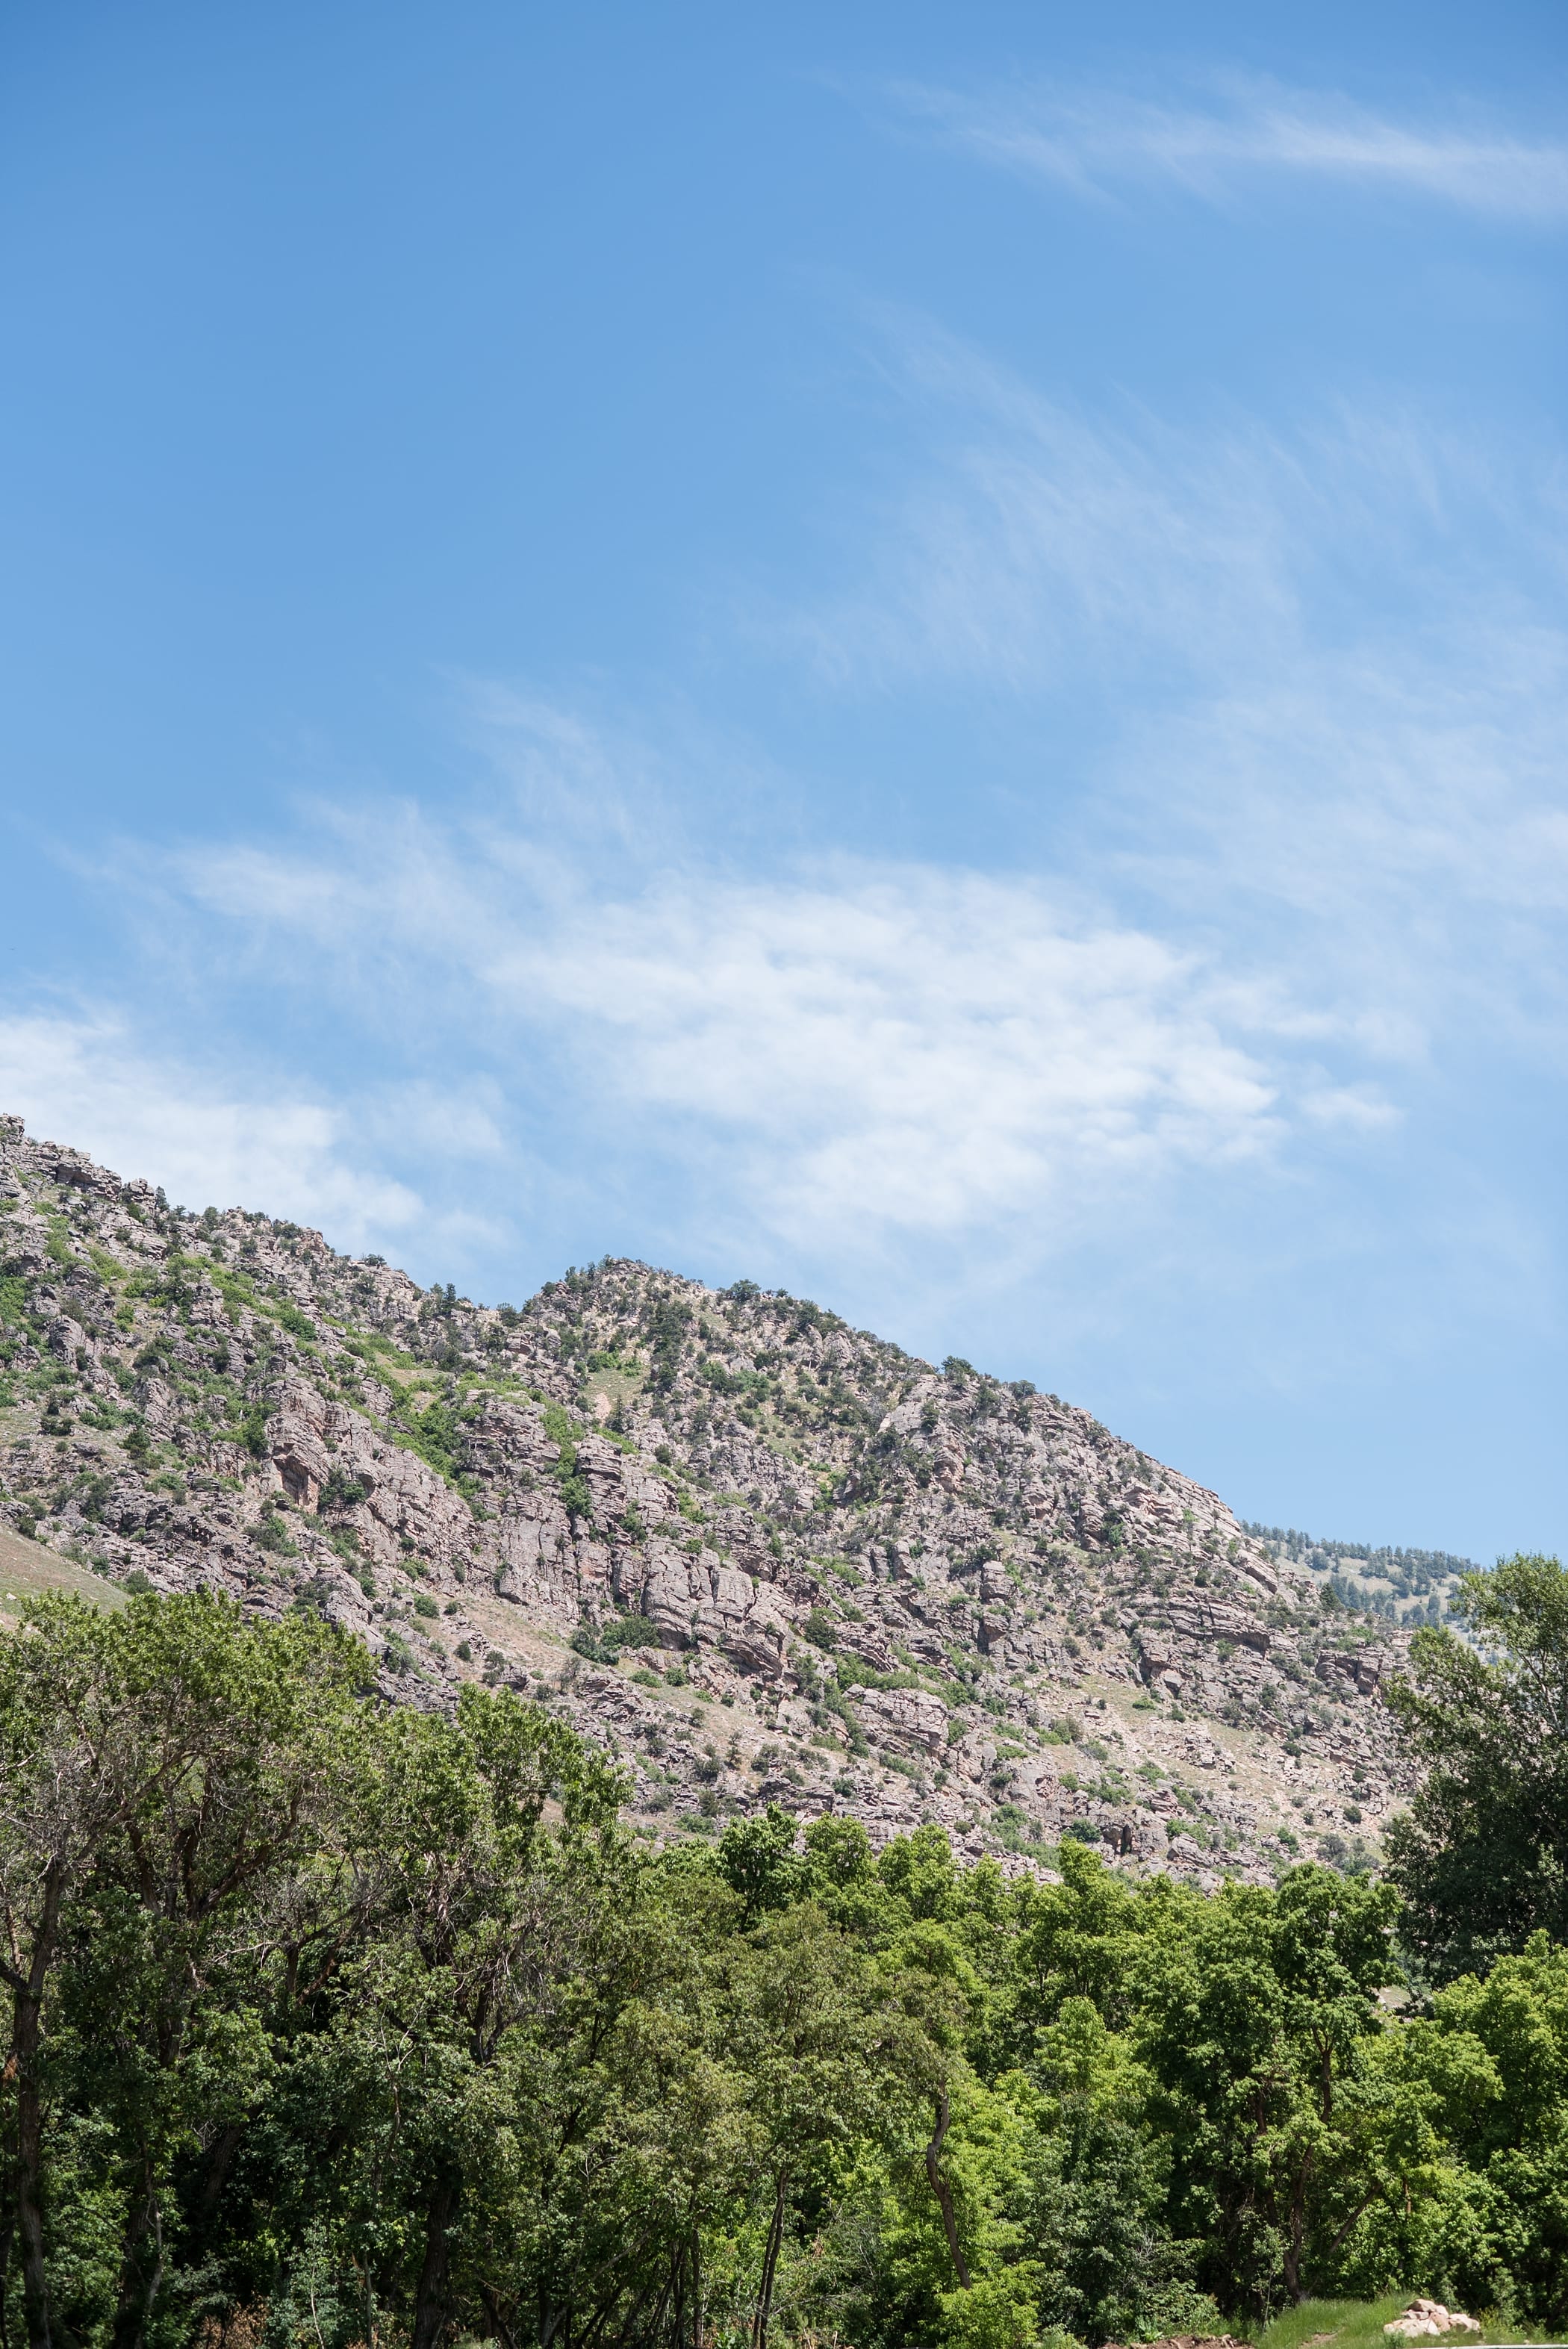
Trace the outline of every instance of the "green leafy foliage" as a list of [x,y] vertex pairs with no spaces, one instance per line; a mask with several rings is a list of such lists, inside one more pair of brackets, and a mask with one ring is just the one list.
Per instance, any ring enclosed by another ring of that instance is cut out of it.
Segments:
[[[1378,1995],[1399,1979],[1398,1894],[1317,1866],[1209,1897],[1161,1878],[1135,1886],[1069,1840],[1054,1883],[960,1862],[934,1826],[872,1848],[857,1823],[828,1816],[805,1831],[776,1806],[652,1851],[616,1824],[624,1785],[562,1722],[504,1692],[465,1688],[452,1714],[379,1702],[369,1657],[308,1608],[268,1624],[213,1599],[138,1596],[112,1617],[51,1599],[0,1644],[0,1966],[11,2034],[0,2078],[0,2128],[10,2157],[4,2279],[7,2338],[180,2349],[262,2307],[277,2338],[325,2349],[454,2338],[746,2343],[846,2340],[873,2349],[1052,2349],[1222,2328],[1222,2309],[1259,2321],[1298,2295],[1418,2287],[1559,2326],[1568,2313],[1568,1953],[1543,1935],[1398,2015]],[[392,1637],[385,1668],[416,1672],[413,1651]]]
[[420,1409],[407,1397],[400,1397],[394,1407],[392,1432],[441,1476],[455,1484],[459,1472],[462,1452],[462,1434],[458,1408],[452,1397],[433,1397]]
[[1521,1556],[1461,1579],[1451,1610],[1473,1635],[1473,1646],[1436,1627],[1416,1632],[1408,1677],[1388,1694],[1428,1774],[1419,1795],[1387,1838],[1393,1876],[1407,1901],[1406,1936],[1435,1980],[1447,1980],[1522,1946],[1536,1929],[1568,1940],[1568,1575],[1555,1558]]
[[657,1636],[649,1621],[638,1613],[614,1614],[597,1626],[586,1621],[580,1624],[573,1636],[573,1647],[580,1653],[596,1661],[613,1662],[624,1648],[640,1648],[655,1641]]
[[324,1517],[356,1506],[367,1497],[368,1489],[365,1483],[339,1466],[334,1465],[321,1488],[318,1506],[320,1513]]
[[656,1299],[650,1307],[645,1325],[650,1354],[649,1389],[655,1393],[670,1392],[676,1381],[692,1316],[690,1308],[680,1300],[666,1296]]
[[546,1402],[542,1413],[545,1432],[558,1447],[555,1480],[562,1503],[574,1516],[588,1517],[592,1513],[592,1499],[587,1484],[578,1466],[577,1440],[582,1432],[559,1404]]

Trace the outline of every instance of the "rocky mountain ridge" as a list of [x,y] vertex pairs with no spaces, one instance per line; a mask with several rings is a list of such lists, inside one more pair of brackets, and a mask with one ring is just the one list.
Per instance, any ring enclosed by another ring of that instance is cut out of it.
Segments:
[[1310,1536],[1299,1530],[1243,1522],[1243,1531],[1258,1540],[1271,1557],[1296,1568],[1326,1577],[1346,1611],[1364,1609],[1407,1628],[1444,1621],[1463,1577],[1482,1570],[1478,1561],[1448,1552],[1372,1545]]
[[767,1804],[859,1816],[876,1839],[926,1817],[1011,1867],[1040,1864],[1064,1833],[1095,1844],[1124,1868],[1266,1879],[1301,1855],[1357,1864],[1408,1783],[1379,1688],[1401,1659],[1400,1634],[1344,1612],[1314,1576],[1270,1555],[1214,1495],[1112,1435],[1083,1410],[950,1359],[939,1371],[808,1302],[739,1281],[724,1292],[627,1260],[572,1271],[519,1309],[421,1288],[379,1258],[339,1257],[318,1233],[238,1209],[190,1213],[0,1118],[0,1515],[15,1531],[122,1584],[223,1588],[263,1614],[313,1606],[366,1641],[389,1697],[437,1706],[465,1675],[508,1682],[554,1706],[625,1760],[643,1832],[703,1834]]

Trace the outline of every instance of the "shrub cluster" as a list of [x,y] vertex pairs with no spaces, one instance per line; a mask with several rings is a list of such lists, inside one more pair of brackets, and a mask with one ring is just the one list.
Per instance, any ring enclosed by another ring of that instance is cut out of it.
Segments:
[[[1441,1965],[1442,1821],[1459,1836],[1463,1885],[1480,1799],[1501,1783],[1451,1752],[1406,1858],[1414,1891],[1302,1866],[1274,1888],[1131,1883],[1068,1839],[1055,1880],[962,1864],[931,1826],[873,1850],[853,1820],[760,1816],[654,1850],[618,1824],[624,1783],[566,1724],[502,1690],[465,1689],[452,1717],[379,1702],[365,1651],[313,1615],[268,1624],[211,1597],[139,1595],[115,1614],[51,1599],[0,1640],[0,1960],[8,2040],[0,2083],[4,2338],[38,2349],[245,2341],[327,2349],[480,2339],[503,2344],[854,2342],[861,2349],[1021,2349],[1217,2330],[1298,2297],[1415,2287],[1542,2327],[1568,2322],[1568,1951],[1524,1913],[1511,1947],[1493,1912],[1474,1969]],[[1434,1633],[1415,1732],[1438,1738],[1445,1673],[1470,1706],[1496,1665],[1454,1660]],[[1549,1621],[1558,1586],[1532,1561],[1516,1588]],[[1555,1702],[1550,1670],[1520,1634],[1538,1698]]]

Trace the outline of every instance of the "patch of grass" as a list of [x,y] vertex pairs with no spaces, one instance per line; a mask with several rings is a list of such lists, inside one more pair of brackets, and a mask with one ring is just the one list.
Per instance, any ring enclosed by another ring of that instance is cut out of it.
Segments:
[[96,1572],[90,1571],[4,1525],[0,1525],[0,1612],[14,1617],[20,1604],[61,1590],[73,1592],[98,1606],[112,1608],[125,1603],[123,1590]]
[[[1307,2349],[1315,2343],[1318,2349],[1396,2349],[1382,2329],[1399,2315],[1423,2285],[1368,2303],[1352,2301],[1306,2300],[1285,2311],[1265,2327],[1233,2325],[1239,2337],[1253,2341],[1258,2349]],[[1499,2323],[1482,2309],[1466,2311],[1480,2319],[1483,2328],[1480,2335],[1450,2335],[1456,2345],[1464,2340],[1508,2344],[1547,2340],[1549,2334]]]
[[[198,1270],[215,1286],[222,1297],[229,1319],[237,1322],[242,1308],[274,1321],[307,1346],[319,1335],[315,1323],[288,1299],[263,1295],[246,1272],[216,1260],[170,1257],[161,1286],[167,1291],[170,1277],[179,1270]],[[138,1275],[129,1284],[132,1294],[137,1293],[138,1283],[147,1276]],[[180,1300],[170,1293],[163,1300],[177,1304]]]
[[399,1382],[406,1383],[420,1372],[421,1367],[413,1356],[405,1351],[392,1340],[378,1330],[356,1330],[344,1339],[346,1350],[370,1364],[379,1377],[391,1376]]
[[[603,1397],[606,1418],[610,1419],[638,1397],[646,1381],[646,1366],[638,1360],[621,1357],[608,1351],[598,1351],[589,1356],[581,1393],[582,1408],[597,1423],[596,1398]],[[614,1433],[619,1430],[600,1431]]]
[[[1332,2336],[1332,2349],[1390,2349],[1381,2327],[1398,2315],[1411,2295],[1406,2293],[1371,2303],[1324,2299],[1308,2299],[1284,2312],[1266,2326],[1249,2325],[1241,2335],[1253,2341],[1258,2349],[1304,2349],[1318,2336]],[[1319,2349],[1330,2349],[1326,2339]]]

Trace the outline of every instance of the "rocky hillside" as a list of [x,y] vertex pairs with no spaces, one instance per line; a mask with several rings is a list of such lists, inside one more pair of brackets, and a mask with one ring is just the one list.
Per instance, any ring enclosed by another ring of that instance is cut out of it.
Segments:
[[1445,1620],[1461,1578],[1482,1569],[1474,1559],[1442,1551],[1376,1546],[1311,1536],[1297,1529],[1243,1523],[1243,1531],[1255,1537],[1271,1556],[1291,1566],[1326,1578],[1347,1611],[1361,1610],[1379,1614],[1407,1629]]
[[389,1697],[438,1706],[466,1675],[507,1682],[558,1708],[624,1757],[634,1779],[633,1816],[648,1834],[712,1833],[727,1816],[779,1802],[806,1816],[831,1808],[861,1817],[875,1837],[925,1818],[1020,1867],[1070,1834],[1136,1868],[1268,1878],[1296,1855],[1355,1861],[1405,1783],[1378,1687],[1398,1661],[1398,1635],[1342,1611],[1318,1578],[1271,1556],[1216,1497],[1058,1399],[950,1360],[936,1370],[808,1302],[741,1281],[724,1292],[630,1261],[571,1271],[521,1309],[423,1289],[377,1257],[339,1257],[317,1233],[240,1210],[183,1213],[154,1192],[0,1118],[0,1515],[17,1534],[123,1585],[225,1589],[262,1614],[315,1607],[366,1640]]

